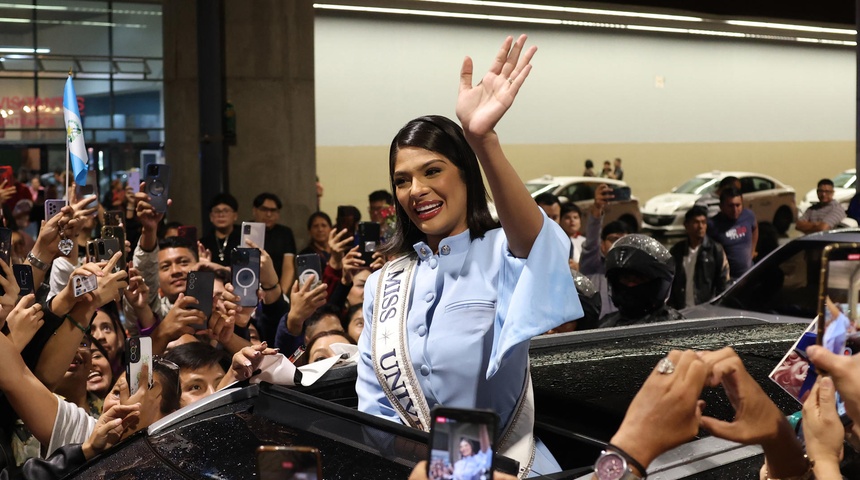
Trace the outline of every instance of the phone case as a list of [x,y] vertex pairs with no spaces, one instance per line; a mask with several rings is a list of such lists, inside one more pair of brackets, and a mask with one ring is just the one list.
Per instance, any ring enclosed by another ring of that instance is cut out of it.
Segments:
[[104,226],[119,226],[123,224],[124,216],[122,211],[118,210],[110,210],[105,212],[104,217]]
[[[110,249],[114,252],[119,251],[123,252],[117,264],[117,270],[125,270],[127,266],[127,262],[125,252],[125,232],[123,227],[117,226],[104,226],[102,229],[102,236],[106,243],[106,250],[107,258],[104,260],[108,260],[113,256],[113,252],[108,254],[107,250]],[[111,241],[116,239],[116,245]]]
[[250,239],[260,250],[265,250],[265,229],[266,231],[265,223],[257,222],[243,222],[241,228],[241,233],[240,248],[250,248],[246,242],[246,239]]
[[[96,240],[97,253],[97,261],[109,261],[115,253],[120,251],[120,244],[118,238],[110,237]],[[125,259],[123,254],[115,266],[114,271],[119,271],[125,269]]]
[[190,244],[188,245],[193,245],[196,249],[197,241],[198,243],[197,228],[194,226],[187,226],[183,225],[178,227],[178,237],[182,238]]
[[301,254],[296,257],[296,269],[299,286],[302,287],[308,281],[313,281],[314,283],[313,287],[315,287],[321,282],[322,272],[321,260],[318,254]]
[[214,283],[215,277],[214,272],[200,271],[189,272],[187,279],[186,291],[185,295],[194,297],[199,303],[190,307],[190,308],[202,311],[208,317],[212,314]]
[[152,345],[150,337],[142,337],[136,336],[129,339],[128,361],[126,364],[127,381],[129,386],[130,395],[134,395],[138,390],[140,386],[140,375],[143,365],[147,365],[149,373],[149,388],[153,385]]
[[232,284],[234,288],[234,293],[240,297],[239,306],[248,307],[256,306],[258,302],[257,292],[259,288],[260,260],[260,250],[253,248],[236,248],[231,256],[232,262]]
[[12,167],[7,165],[2,165],[4,166],[0,166],[0,183],[1,185],[5,179],[6,183],[6,187],[12,186],[15,183],[14,178],[14,173]]
[[167,213],[167,203],[169,196],[169,166],[161,164],[151,164],[147,166],[145,182],[146,193],[150,196],[150,203],[157,213]]
[[138,193],[140,190],[140,171],[129,171],[127,178],[127,186],[131,188],[134,193]]
[[56,215],[60,213],[61,209],[66,205],[66,201],[62,199],[49,199],[45,201],[44,207],[45,209],[45,221],[49,220]]
[[75,297],[79,297],[85,294],[94,291],[99,287],[95,275],[74,275],[70,278],[73,284],[74,294]]
[[360,222],[358,226],[358,231],[356,237],[361,255],[362,260],[364,260],[366,266],[369,266],[373,260],[373,254],[377,249],[380,239],[380,224],[373,222]]
[[21,265],[17,264],[12,266],[15,279],[19,287],[20,291],[19,295],[23,296],[35,292],[32,268],[30,265]]

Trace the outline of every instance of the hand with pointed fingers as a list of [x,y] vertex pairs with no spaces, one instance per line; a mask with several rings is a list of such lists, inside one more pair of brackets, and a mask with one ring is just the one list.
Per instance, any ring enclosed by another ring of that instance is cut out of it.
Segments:
[[345,286],[351,284],[354,277],[361,269],[366,268],[364,260],[361,257],[361,253],[358,252],[359,247],[355,246],[343,257],[341,281]]
[[265,341],[257,345],[245,347],[233,356],[231,368],[236,379],[243,380],[251,377],[254,371],[258,369],[260,364],[265,356],[278,354],[279,350],[275,348],[269,348]]
[[345,229],[338,231],[334,228],[330,230],[329,235],[328,243],[331,253],[329,261],[329,265],[336,270],[340,270],[342,267],[342,261],[346,252],[348,251],[353,243],[354,239],[353,235]]
[[323,283],[312,289],[312,282],[308,281],[300,289],[296,280],[293,285],[290,297],[291,308],[287,318],[287,328],[291,335],[300,335],[304,321],[317,309],[326,304],[327,298],[327,285]]
[[[707,372],[706,366],[692,350],[682,351],[673,350],[665,357],[674,368],[667,370],[663,368],[664,359],[653,370],[631,403],[623,420],[611,443],[621,448],[646,467],[659,455],[691,439],[697,434],[704,404],[699,398],[704,385]],[[642,438],[648,438],[648,442],[643,442]]]
[[511,106],[518,92],[531,70],[530,62],[538,47],[533,46],[523,51],[527,36],[522,34],[514,43],[513,37],[507,37],[497,53],[489,70],[478,84],[473,87],[473,63],[471,57],[466,57],[461,68],[459,93],[456,109],[456,113],[467,136],[481,137],[493,132],[497,123]]

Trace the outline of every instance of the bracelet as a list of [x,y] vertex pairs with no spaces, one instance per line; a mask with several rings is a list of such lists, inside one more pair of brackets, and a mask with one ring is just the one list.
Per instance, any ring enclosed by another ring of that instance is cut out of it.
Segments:
[[49,265],[34,255],[31,250],[27,255],[27,259],[32,267],[42,271],[47,271]]
[[261,286],[262,290],[266,291],[270,291],[275,289],[275,288],[279,287],[279,283],[276,283],[270,287],[266,287],[261,284]]
[[85,336],[89,334],[90,326],[86,327],[86,328],[72,318],[70,314],[66,314],[63,319],[65,319],[72,323],[75,327],[82,331]]
[[625,451],[613,444],[609,443],[606,446],[606,448],[614,451],[624,457],[628,464],[630,464],[641,472],[642,476],[641,479],[644,480],[647,478],[647,469],[638,461]]
[[153,315],[155,319],[155,323],[149,327],[142,328],[138,322],[139,332],[140,336],[151,336],[151,333],[159,326],[161,322],[161,318],[153,312]]

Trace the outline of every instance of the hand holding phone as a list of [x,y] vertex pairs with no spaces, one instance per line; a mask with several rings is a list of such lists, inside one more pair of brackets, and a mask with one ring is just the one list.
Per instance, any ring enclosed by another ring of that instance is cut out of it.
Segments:
[[31,293],[35,293],[35,288],[34,284],[32,267],[27,264],[17,264],[12,266],[15,279],[19,288],[19,296],[27,295]]
[[487,410],[483,410],[436,407],[431,411],[430,456],[427,463],[428,467],[427,475],[429,480],[441,480],[453,478],[492,478],[495,451],[493,443],[499,419],[497,413]]
[[66,201],[62,199],[49,199],[45,201],[44,205],[45,213],[45,221],[49,220],[55,216],[60,213],[61,209],[66,205]]

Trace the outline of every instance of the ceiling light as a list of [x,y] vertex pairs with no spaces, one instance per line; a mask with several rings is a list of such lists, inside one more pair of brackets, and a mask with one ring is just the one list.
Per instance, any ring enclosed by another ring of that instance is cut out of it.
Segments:
[[644,18],[665,20],[684,21],[701,22],[705,20],[699,17],[624,11],[597,9],[592,9],[546,5],[538,5],[519,3],[492,1],[470,0],[419,0],[426,2],[480,6],[504,8],[515,8],[531,10],[550,11],[598,15],[618,16]]
[[33,54],[31,53],[45,54],[50,53],[50,49],[44,48],[35,49],[31,48],[9,47],[0,47],[0,53],[26,53]]
[[764,22],[733,20],[728,20],[724,23],[739,26],[778,29],[802,31],[818,33],[827,33],[851,35],[856,35],[858,30],[850,29],[846,29],[819,27],[803,25],[788,24],[784,24]]

